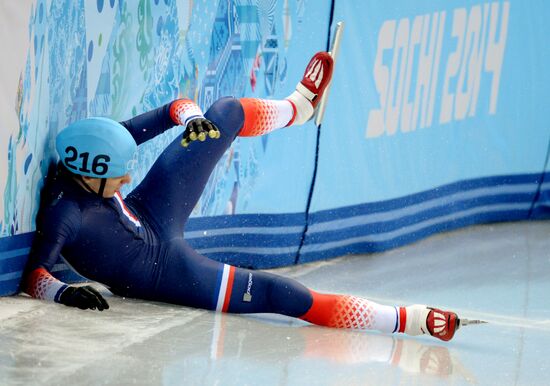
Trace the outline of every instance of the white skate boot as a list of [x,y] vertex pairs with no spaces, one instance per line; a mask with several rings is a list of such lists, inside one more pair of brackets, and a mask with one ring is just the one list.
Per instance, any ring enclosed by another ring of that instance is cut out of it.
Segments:
[[452,339],[456,331],[460,326],[460,320],[455,312],[447,311],[443,311],[435,308],[431,308],[424,305],[412,305],[404,308],[406,309],[406,318],[405,333],[411,335],[416,335],[427,334],[444,341],[448,341]]

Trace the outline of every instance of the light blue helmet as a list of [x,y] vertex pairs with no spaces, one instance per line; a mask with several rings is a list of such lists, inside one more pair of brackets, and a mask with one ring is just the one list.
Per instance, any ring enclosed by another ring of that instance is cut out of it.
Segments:
[[93,117],[74,122],[59,133],[56,139],[56,149],[62,162],[69,171],[84,176],[102,178],[120,177],[128,173],[135,166],[137,154],[137,144],[126,128],[116,121],[107,118]]

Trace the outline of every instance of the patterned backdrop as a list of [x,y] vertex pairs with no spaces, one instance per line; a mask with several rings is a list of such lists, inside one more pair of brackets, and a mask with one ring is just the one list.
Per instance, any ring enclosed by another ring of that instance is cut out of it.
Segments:
[[[287,51],[292,39],[292,23],[300,23],[305,11],[306,1],[248,0],[215,1],[201,0],[141,0],[137,1],[101,0],[54,1],[38,0],[32,6],[29,17],[29,46],[24,70],[21,74],[16,105],[20,126],[18,132],[9,137],[7,146],[8,162],[2,216],[0,220],[1,237],[32,230],[42,180],[55,156],[54,138],[61,129],[73,121],[92,115],[110,117],[121,120],[159,106],[179,97],[187,97],[196,101],[205,111],[214,100],[225,95],[273,97],[285,82],[287,75]],[[239,194],[253,188],[258,172],[258,165],[268,145],[269,136],[255,141],[248,140],[246,152],[241,152],[239,139],[219,163],[193,216],[235,213],[238,201],[245,208],[248,195]],[[144,145],[140,152],[140,168],[136,171],[131,189],[138,183],[159,153],[182,128],[177,128]]]

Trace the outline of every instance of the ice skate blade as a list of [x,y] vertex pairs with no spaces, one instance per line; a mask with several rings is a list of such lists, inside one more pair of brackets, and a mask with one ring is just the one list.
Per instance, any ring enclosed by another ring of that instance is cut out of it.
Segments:
[[489,323],[486,321],[475,319],[467,319],[461,318],[459,324],[460,327],[464,326],[480,324],[485,324]]
[[[344,26],[344,22],[341,21],[336,24],[336,28],[332,42],[330,48],[329,53],[333,59],[333,73],[336,66],[337,59],[339,51],[340,43]],[[310,120],[313,119],[315,120],[315,125],[318,126],[322,123],[326,106],[328,96],[331,86],[332,80],[325,90],[321,100]]]

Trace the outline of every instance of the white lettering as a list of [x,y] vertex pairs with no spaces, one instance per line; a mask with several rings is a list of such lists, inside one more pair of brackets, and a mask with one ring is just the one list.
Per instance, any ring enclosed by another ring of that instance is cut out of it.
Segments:
[[[422,128],[426,126],[426,119],[428,108],[428,98],[430,94],[429,89],[433,63],[434,63],[435,49],[438,33],[439,13],[435,13],[432,18],[431,31],[429,35],[427,34],[430,26],[430,15],[425,15],[423,25],[422,40],[419,52],[418,67],[416,79],[416,87],[415,91],[413,112],[411,130],[415,130],[418,123],[418,118],[420,112],[420,127]],[[428,37],[429,36],[429,47],[428,44]]]
[[439,123],[445,123],[450,122],[452,118],[452,114],[454,98],[454,94],[449,91],[449,87],[450,79],[456,76],[460,67],[460,60],[462,55],[463,49],[464,34],[466,23],[466,18],[467,14],[465,8],[454,9],[453,16],[452,36],[457,38],[456,49],[448,58],[444,80],[443,92]]
[[430,93],[430,99],[427,118],[425,127],[431,126],[432,122],[434,108],[435,102],[435,94],[436,86],[438,81],[439,69],[439,65],[441,57],[441,49],[442,45],[443,33],[445,24],[446,12],[441,12],[438,34],[438,37],[435,55],[435,60],[432,72],[431,86]]
[[[475,73],[472,69],[472,65],[477,65],[473,61],[478,59],[475,47],[479,45],[479,39],[481,28],[481,6],[473,6],[470,12],[466,34],[464,53],[458,79],[455,101],[455,111],[454,118],[457,120],[462,120],[466,117],[473,89],[473,83],[476,77]],[[466,82],[466,77],[469,80]]]
[[[409,35],[409,20],[405,18],[400,20],[398,25],[392,63],[388,108],[387,108],[385,124],[388,135],[392,135],[396,133],[399,119],[403,94],[403,81],[405,74]],[[397,74],[397,68],[399,64],[399,74]]]
[[480,39],[479,46],[476,50],[475,46],[472,52],[472,56],[470,63],[469,72],[475,76],[473,83],[472,97],[470,105],[469,114],[470,118],[474,116],[477,108],[477,103],[478,99],[481,80],[481,75],[484,52],[486,44],[486,39],[487,19],[489,12],[489,4],[485,4],[483,12],[483,26]]
[[485,70],[493,73],[491,88],[489,110],[489,114],[495,114],[496,110],[502,65],[507,34],[508,18],[509,14],[510,2],[504,2],[501,16],[500,31],[498,41],[495,41],[496,30],[498,19],[499,3],[494,1],[491,5],[491,11],[489,35],[487,50],[485,60]]
[[[506,42],[510,5],[508,1],[475,5],[469,8],[458,8],[453,10],[452,26],[445,29],[446,12],[442,11],[398,20],[388,20],[382,23],[379,33],[373,69],[374,84],[378,96],[379,108],[370,109],[365,136],[369,138],[396,134],[399,130],[405,133],[432,126],[434,115],[440,124],[463,120],[476,115],[481,86],[488,85],[490,92],[480,94],[489,96],[489,114],[495,114],[497,103]],[[440,63],[446,61],[441,82],[439,81]],[[481,82],[486,74],[491,74],[491,82]],[[437,104],[440,114],[434,114]],[[447,58],[441,58],[443,52]]]
[[389,75],[389,68],[383,64],[383,54],[385,50],[390,49],[393,45],[395,30],[395,20],[390,20],[383,23],[378,36],[378,44],[373,73],[374,77],[376,90],[379,96],[380,109],[374,109],[369,112],[366,135],[367,138],[372,137],[377,137],[383,134],[385,130],[384,119],[384,115],[387,98]]
[[[413,22],[409,43],[407,65],[405,79],[405,88],[403,96],[403,104],[401,118],[401,129],[403,132],[407,132],[411,130],[411,124],[413,105],[409,100],[411,80],[415,46],[419,44],[422,36],[422,27],[425,18],[422,16],[416,16]],[[426,17],[429,22],[429,16]]]

